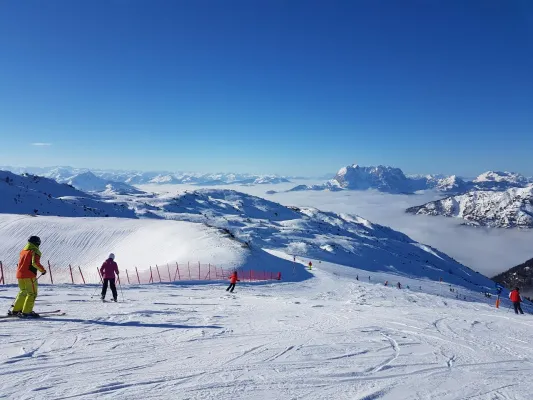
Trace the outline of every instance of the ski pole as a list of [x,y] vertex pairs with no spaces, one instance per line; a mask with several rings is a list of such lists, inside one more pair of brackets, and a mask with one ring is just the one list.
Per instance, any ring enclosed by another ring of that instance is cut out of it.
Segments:
[[97,286],[95,291],[94,292],[91,296],[91,299],[95,296],[97,292],[99,287]]
[[123,302],[125,302],[125,300],[122,288],[120,281],[120,280],[118,281],[120,290],[123,298]]
[[96,295],[99,288],[99,286],[97,285],[95,290],[93,294],[91,295],[91,299]]

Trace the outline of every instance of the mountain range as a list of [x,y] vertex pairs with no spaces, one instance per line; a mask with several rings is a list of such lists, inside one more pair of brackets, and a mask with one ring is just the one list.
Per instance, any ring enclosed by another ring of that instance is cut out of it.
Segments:
[[289,191],[315,190],[366,190],[371,189],[394,194],[411,194],[417,191],[430,189],[449,194],[460,194],[475,190],[482,190],[499,191],[511,188],[522,188],[533,182],[533,178],[528,178],[517,173],[488,171],[470,181],[455,175],[448,176],[442,175],[405,175],[401,169],[383,165],[366,167],[355,164],[341,168],[332,180],[320,185],[298,185]]
[[[7,167],[0,167],[0,170],[8,170],[18,174],[28,173],[53,179],[61,183],[68,183],[73,180],[81,183],[79,189],[85,191],[87,187],[96,189],[91,191],[99,191],[108,190],[107,185],[111,185],[113,190],[130,193],[132,190],[131,185],[155,184],[187,184],[209,186],[234,184],[239,185],[250,185],[273,184],[289,182],[289,178],[275,175],[242,174],[232,173],[208,173],[153,171],[120,171],[67,167],[69,166],[41,168],[37,167]],[[116,184],[117,183],[127,184],[131,187]],[[95,177],[104,180],[96,182]],[[80,180],[75,178],[82,174]],[[82,175],[89,173],[93,175]]]

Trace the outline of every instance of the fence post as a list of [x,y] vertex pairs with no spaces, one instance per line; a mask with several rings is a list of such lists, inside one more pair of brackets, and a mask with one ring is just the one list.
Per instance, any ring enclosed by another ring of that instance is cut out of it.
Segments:
[[72,284],[74,284],[73,274],[72,272],[72,268],[70,264],[69,265],[70,272]]
[[208,280],[211,280],[210,271],[210,262],[208,265]]
[[172,282],[171,277],[170,269],[168,264],[167,262],[167,266],[169,278],[169,283]]
[[138,284],[140,284],[140,280],[138,272],[137,267],[135,267],[137,276],[138,278]]
[[1,275],[0,280],[1,281],[3,285],[5,285],[5,281],[4,277],[3,266],[2,262],[0,260],[0,271]]
[[190,262],[188,262],[189,277],[189,280],[192,280],[191,275],[190,266]]
[[198,280],[201,280],[201,273],[200,268],[201,270],[200,263],[201,262],[198,262]]
[[126,268],[126,272],[128,284],[130,284],[129,273],[128,275],[128,271]]
[[86,283],[82,272],[81,269],[80,265],[78,268],[79,268],[79,271],[82,278],[82,280],[84,284]]
[[149,283],[153,283],[153,275],[152,268],[150,265],[150,278]]
[[176,280],[176,273],[178,277],[178,280],[181,280],[179,269],[179,265],[177,261],[176,263],[176,271],[174,280]]
[[156,263],[156,267],[158,274],[160,282],[161,283],[162,282],[161,279],[160,272],[157,264]]
[[53,278],[51,265],[49,260],[48,263],[48,264],[50,276],[51,284],[53,284]]
[[252,279],[252,270],[250,270],[250,279],[249,277],[251,283]]

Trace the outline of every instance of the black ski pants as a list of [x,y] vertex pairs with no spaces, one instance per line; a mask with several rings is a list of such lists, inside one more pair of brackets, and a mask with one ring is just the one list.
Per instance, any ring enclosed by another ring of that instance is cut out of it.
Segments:
[[118,296],[117,295],[117,291],[115,283],[115,278],[111,278],[113,279],[104,279],[103,283],[102,294],[102,299],[104,299],[106,295],[107,289],[109,284],[110,287],[113,295],[113,298],[116,300]]
[[227,289],[225,290],[228,291],[233,292],[234,289],[236,285],[235,283],[231,283]]
[[519,302],[513,302],[513,306],[516,314],[519,314],[520,311],[520,314],[524,314],[524,313],[521,308],[521,303]]

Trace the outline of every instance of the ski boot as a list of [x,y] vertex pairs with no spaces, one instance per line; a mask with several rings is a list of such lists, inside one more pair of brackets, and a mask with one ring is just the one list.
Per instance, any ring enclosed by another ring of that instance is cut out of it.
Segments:
[[9,310],[7,314],[9,316],[11,316],[16,317],[20,315],[22,313],[19,311],[15,311]]
[[113,301],[116,302],[117,302],[117,298],[113,298]]

